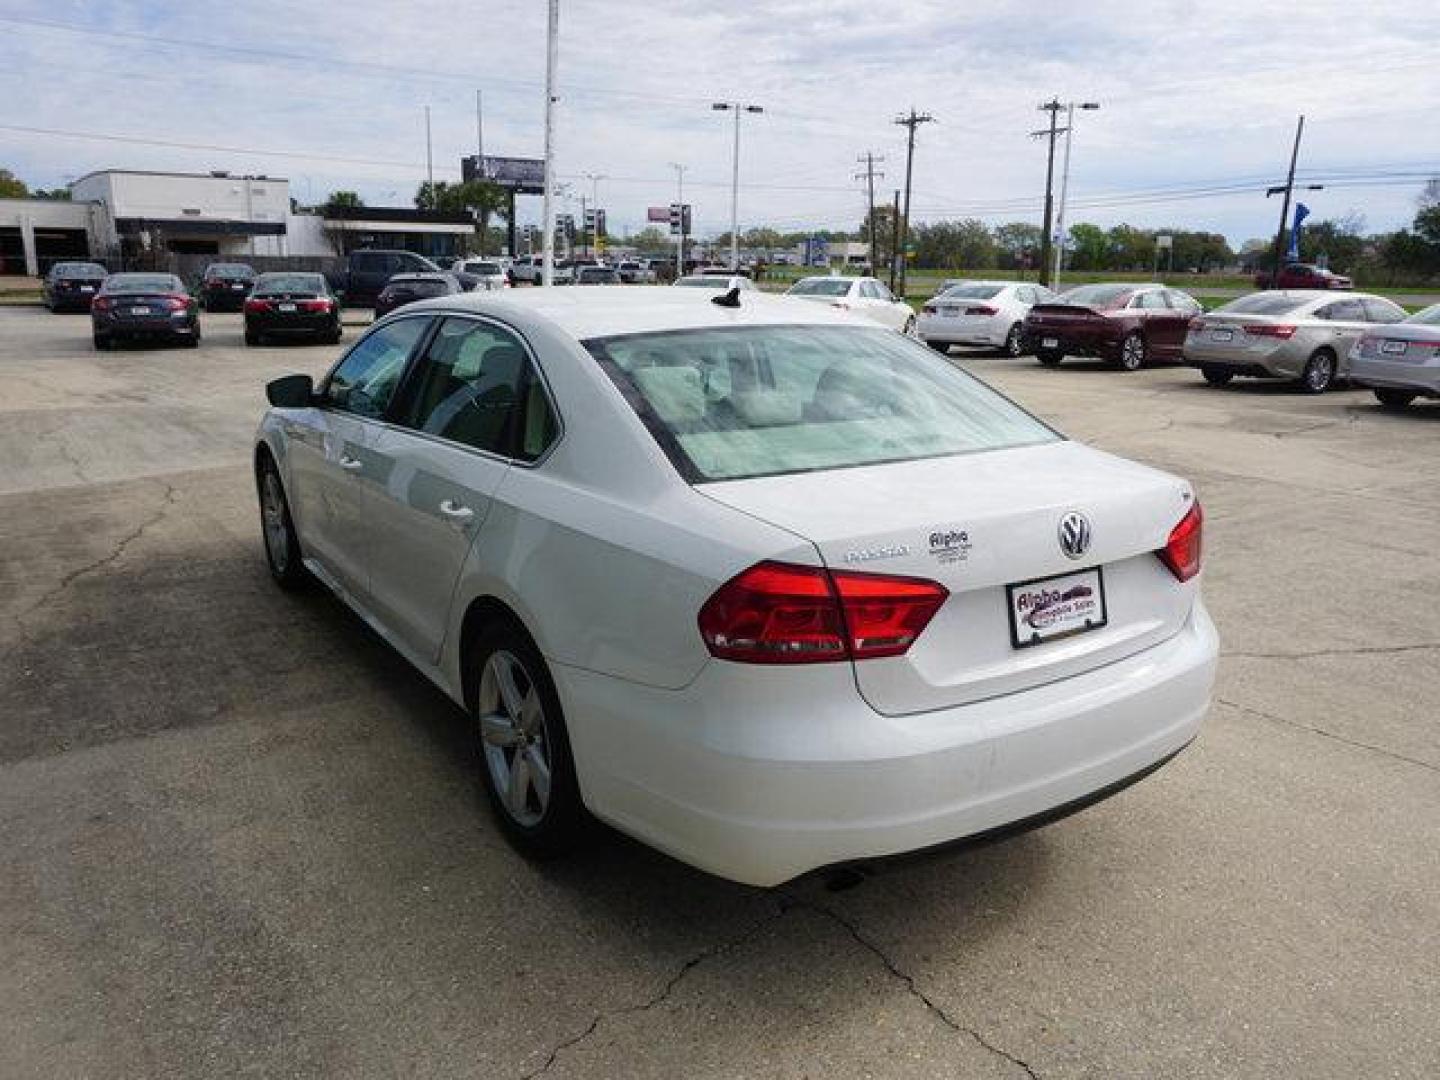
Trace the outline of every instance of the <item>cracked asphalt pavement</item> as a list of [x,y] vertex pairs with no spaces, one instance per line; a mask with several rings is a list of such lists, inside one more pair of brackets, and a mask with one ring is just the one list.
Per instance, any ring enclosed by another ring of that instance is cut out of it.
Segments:
[[277,1076],[390,1077],[1433,1077],[1440,1073],[1440,482],[1440,405],[1388,415],[1360,390],[1310,397],[1251,382],[1214,390],[1185,368],[1120,374],[1078,361],[1055,370],[981,355],[956,358],[1077,438],[1191,476],[1208,512],[1206,590],[1224,648],[1215,706],[1197,743],[1157,775],[1078,816],[1005,842],[884,863],[843,880],[809,877],[768,892],[721,883],[608,832],[573,861],[532,866],[504,845],[477,792],[463,716],[331,598],[280,594],[264,570],[247,453],[268,377],[328,367],[336,347],[244,348],[237,316],[206,316],[202,349],[91,351],[86,317],[0,307],[0,1044],[4,1078]]

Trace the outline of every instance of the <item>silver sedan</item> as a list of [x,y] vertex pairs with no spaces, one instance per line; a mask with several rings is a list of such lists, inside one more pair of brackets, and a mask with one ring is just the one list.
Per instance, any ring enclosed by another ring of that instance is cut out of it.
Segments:
[[1426,308],[1400,323],[1372,329],[1361,338],[1350,357],[1351,375],[1357,383],[1372,388],[1378,400],[1387,407],[1403,408],[1420,396],[1440,398],[1440,303]]
[[1405,319],[1405,311],[1390,300],[1369,294],[1300,290],[1258,293],[1243,297],[1191,321],[1183,348],[1184,361],[1200,369],[1209,384],[1224,385],[1237,375],[1294,380],[1307,393],[1322,393],[1339,380],[1350,376],[1350,354],[1365,332],[1378,324],[1396,323]]

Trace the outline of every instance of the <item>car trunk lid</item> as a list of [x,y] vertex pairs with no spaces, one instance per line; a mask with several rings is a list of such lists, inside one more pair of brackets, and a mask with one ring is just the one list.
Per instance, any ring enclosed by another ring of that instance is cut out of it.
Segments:
[[[809,539],[830,568],[906,576],[940,582],[951,594],[905,655],[854,663],[858,690],[878,712],[894,715],[944,708],[1036,686],[1115,661],[1165,640],[1182,628],[1195,596],[1196,581],[1180,584],[1155,555],[1193,502],[1188,486],[1174,477],[1063,440],[1040,446],[829,471],[706,484],[697,488],[709,497]],[[1092,589],[1100,592],[1105,616],[1090,629],[1035,644],[1023,618],[1012,620],[1012,586],[1018,585],[1013,597]],[[1080,558],[1066,557],[1058,537],[1062,517],[1077,510],[1089,521],[1091,545]],[[1055,588],[1026,584],[1058,577]]]

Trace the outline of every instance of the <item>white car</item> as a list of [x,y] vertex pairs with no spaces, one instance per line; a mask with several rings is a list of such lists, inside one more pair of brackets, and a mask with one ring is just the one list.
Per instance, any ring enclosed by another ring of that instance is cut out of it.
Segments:
[[824,306],[751,292],[734,307],[701,290],[620,287],[460,294],[412,304],[372,326],[315,387],[307,374],[272,381],[253,457],[266,555],[274,579],[290,588],[317,577],[472,716],[477,761],[500,827],[521,850],[552,855],[577,841],[588,813],[698,868],[765,887],[827,865],[904,852],[1058,815],[1110,794],[1161,765],[1195,737],[1208,707],[1218,643],[1200,596],[1201,510],[1187,482],[1072,442],[915,341]]
[[1003,281],[967,281],[952,283],[922,306],[918,327],[919,337],[938,351],[947,352],[952,345],[981,346],[1003,349],[1008,356],[1019,357],[1024,351],[1024,320],[1033,304],[1050,302],[1056,295],[1043,286]]
[[[511,276],[516,283],[523,282],[535,285],[543,285],[543,255],[532,255],[516,259],[510,269]],[[557,257],[552,264],[552,279],[555,284],[569,284],[573,282],[574,276],[573,266]]]
[[461,258],[453,261],[449,269],[461,282],[465,289],[497,290],[510,287],[505,265],[498,259],[482,258]]
[[850,277],[834,275],[801,278],[787,291],[786,295],[809,301],[826,303],[839,310],[854,312],[903,333],[913,333],[916,325],[915,313],[909,305],[897,300],[883,283],[872,277]]

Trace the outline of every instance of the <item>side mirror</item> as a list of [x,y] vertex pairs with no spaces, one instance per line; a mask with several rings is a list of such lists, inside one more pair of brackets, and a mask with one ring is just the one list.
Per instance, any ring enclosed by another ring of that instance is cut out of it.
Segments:
[[271,405],[278,408],[307,408],[314,402],[314,383],[310,375],[296,374],[275,379],[266,385],[266,396]]

